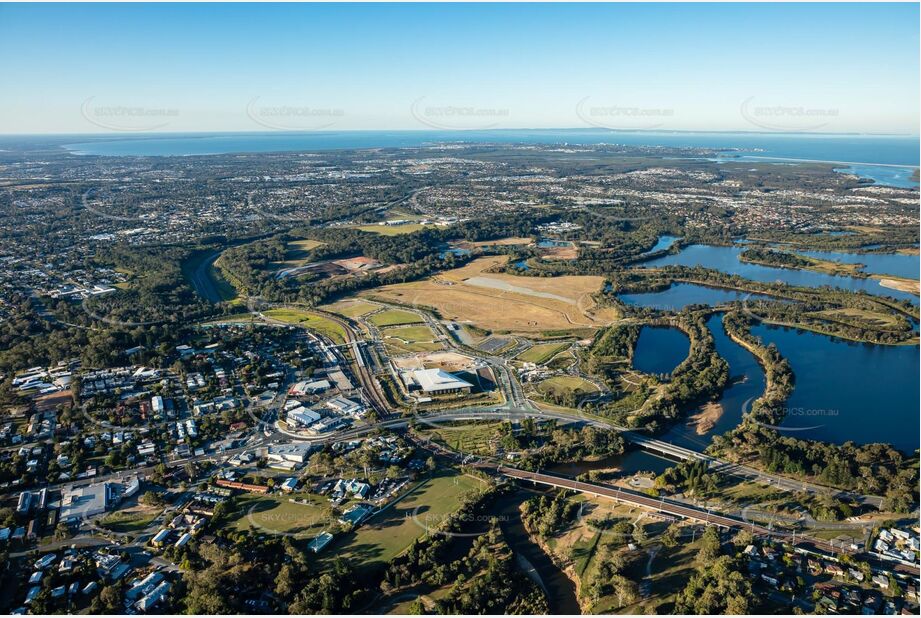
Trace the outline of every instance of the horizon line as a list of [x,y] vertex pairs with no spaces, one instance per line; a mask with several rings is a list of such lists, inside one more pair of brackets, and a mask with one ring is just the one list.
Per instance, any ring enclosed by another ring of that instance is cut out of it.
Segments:
[[346,133],[467,133],[527,131],[543,132],[558,131],[574,131],[639,134],[701,134],[788,135],[829,137],[841,136],[858,137],[884,137],[921,138],[921,133],[905,133],[854,131],[783,131],[732,129],[639,129],[592,127],[492,127],[488,128],[470,128],[444,129],[440,128],[390,129],[347,129],[325,130],[321,129],[287,130],[224,130],[152,131],[64,132],[42,132],[0,133],[0,138],[15,137],[70,137],[111,138],[121,136],[127,139],[136,138],[151,138],[175,136],[259,135],[316,135]]

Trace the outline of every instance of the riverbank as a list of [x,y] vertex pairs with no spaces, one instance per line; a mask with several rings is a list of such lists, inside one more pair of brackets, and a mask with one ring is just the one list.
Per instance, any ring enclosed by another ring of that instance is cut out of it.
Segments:
[[919,282],[909,279],[889,277],[879,278],[880,285],[887,288],[915,294],[921,294],[921,286],[919,286]]

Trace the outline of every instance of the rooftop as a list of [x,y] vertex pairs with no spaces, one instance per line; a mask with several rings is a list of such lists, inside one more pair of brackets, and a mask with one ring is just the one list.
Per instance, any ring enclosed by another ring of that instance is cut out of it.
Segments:
[[472,388],[473,385],[441,369],[436,368],[417,370],[412,372],[412,378],[421,388],[425,392],[436,392],[446,390],[468,388]]

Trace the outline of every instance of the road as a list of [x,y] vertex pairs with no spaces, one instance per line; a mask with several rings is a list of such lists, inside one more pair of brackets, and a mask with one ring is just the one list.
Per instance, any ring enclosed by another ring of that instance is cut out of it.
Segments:
[[[545,473],[526,471],[499,465],[495,469],[496,473],[511,478],[611,499],[627,504],[652,510],[658,513],[690,520],[727,529],[745,529],[756,535],[780,540],[795,547],[802,546],[815,549],[837,556],[845,554],[850,555],[856,553],[846,548],[809,537],[805,538],[801,535],[797,538],[796,532],[791,533],[770,529],[752,522],[675,501],[664,497],[655,498],[631,490],[584,482]],[[891,567],[893,571],[918,577],[919,568],[905,565]]]
[[190,276],[190,282],[197,293],[211,303],[219,303],[223,300],[220,293],[211,276],[210,271],[214,263],[221,255],[221,251],[215,250],[203,259],[200,262],[192,272]]

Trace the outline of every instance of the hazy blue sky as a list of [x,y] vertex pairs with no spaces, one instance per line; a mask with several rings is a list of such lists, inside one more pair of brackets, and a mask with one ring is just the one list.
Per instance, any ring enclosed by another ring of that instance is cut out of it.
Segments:
[[419,4],[389,5],[137,5],[0,5],[0,133],[65,132],[91,133],[112,130],[193,131],[291,129],[397,129],[518,127],[588,127],[723,130],[796,130],[919,133],[919,8],[917,4],[805,4],[441,5]]

